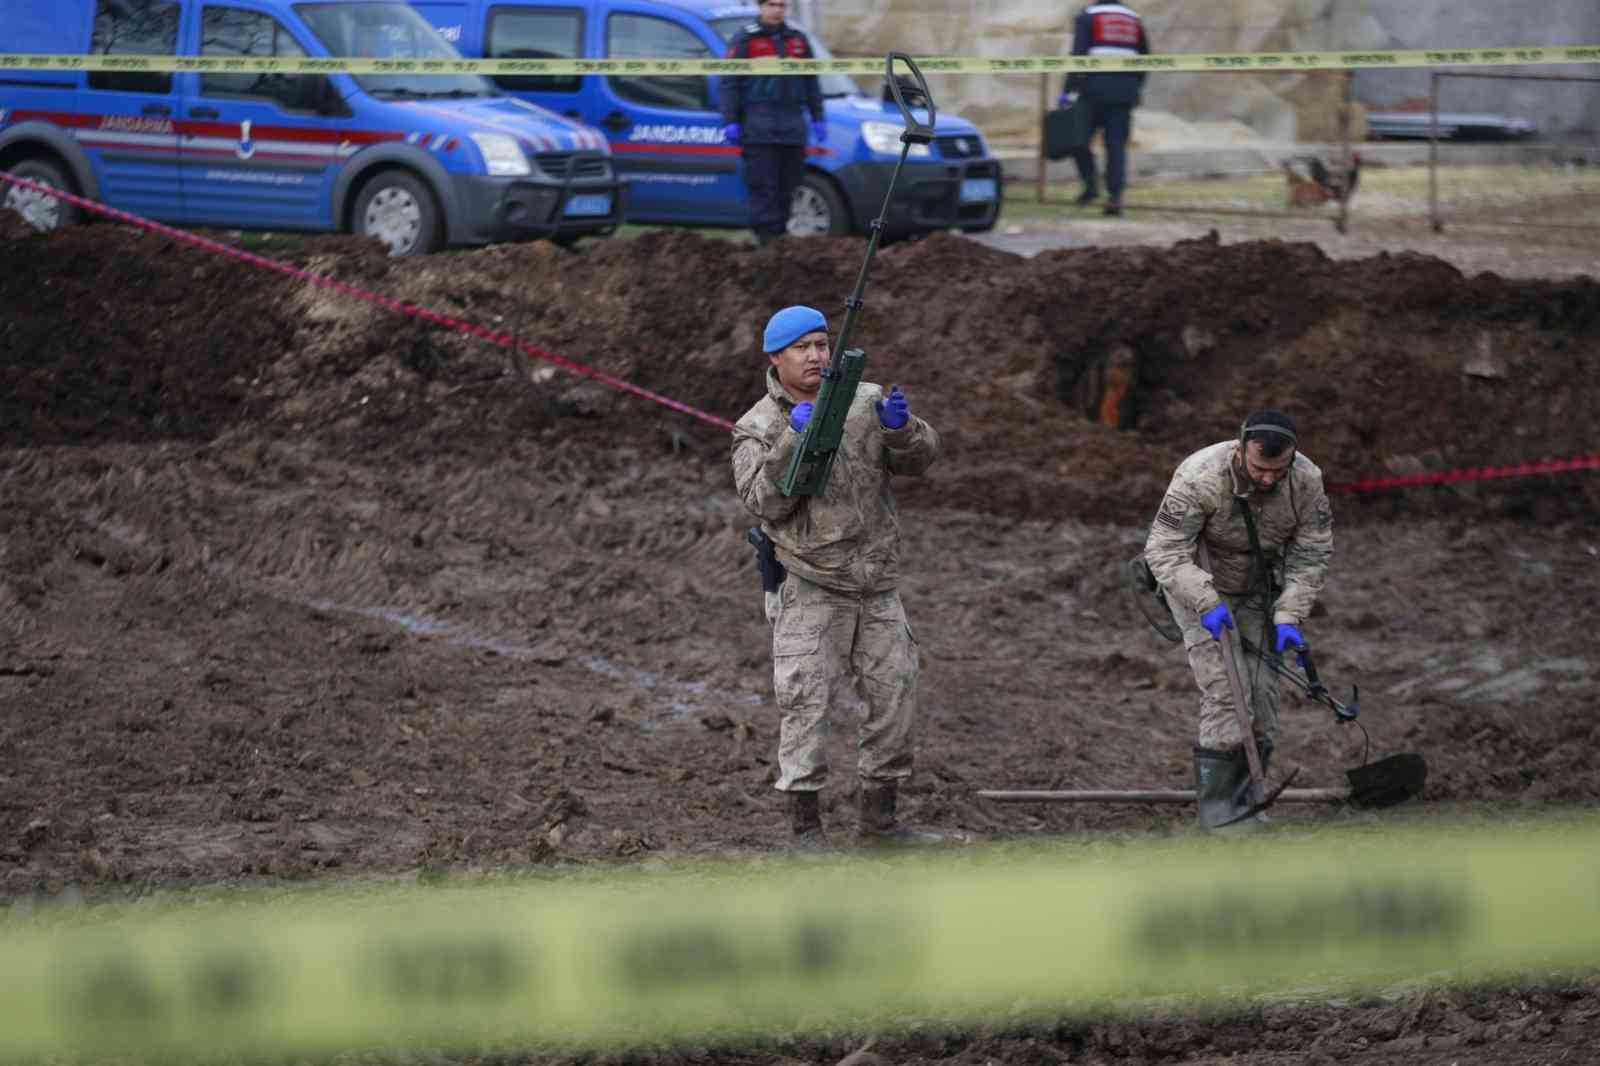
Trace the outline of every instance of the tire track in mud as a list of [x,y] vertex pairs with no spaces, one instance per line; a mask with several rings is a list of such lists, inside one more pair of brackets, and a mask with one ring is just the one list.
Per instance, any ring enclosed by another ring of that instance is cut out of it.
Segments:
[[[109,467],[89,484],[53,501],[83,542],[93,541],[96,558],[125,555],[117,570],[151,572],[174,587],[220,579],[291,605],[366,617],[452,646],[550,665],[572,664],[651,699],[658,724],[717,709],[758,703],[760,698],[630,663],[598,651],[593,625],[687,630],[705,597],[731,588],[749,566],[726,493],[666,501],[676,479],[640,465],[624,471],[619,485],[596,484],[567,464],[550,483],[529,482],[513,467],[420,472],[416,478],[363,483],[323,462],[267,487],[228,484],[229,455],[212,465],[183,465],[135,455],[132,465]],[[66,488],[74,482],[36,460],[30,476]],[[183,516],[204,516],[204,529],[184,523]],[[666,576],[659,582],[639,577],[653,568]]]

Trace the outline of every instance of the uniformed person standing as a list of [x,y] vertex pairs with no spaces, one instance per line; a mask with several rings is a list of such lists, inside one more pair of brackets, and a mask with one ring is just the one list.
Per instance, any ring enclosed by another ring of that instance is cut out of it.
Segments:
[[[720,107],[727,141],[741,146],[743,178],[750,198],[751,226],[759,245],[785,235],[792,199],[804,175],[807,138],[820,144],[827,139],[820,83],[815,75],[760,75],[723,76],[720,83]],[[746,25],[735,34],[726,50],[729,59],[809,59],[814,58],[806,35],[785,22],[788,0],[761,0],[757,22]]]
[[[1131,131],[1132,111],[1140,103],[1145,76],[1143,71],[1115,71],[1089,74],[1074,72],[1066,76],[1059,106],[1086,106],[1088,114],[1079,129],[1084,130],[1081,144],[1072,152],[1084,187],[1076,203],[1088,204],[1100,196],[1095,160],[1088,143],[1095,130],[1101,130],[1106,154],[1105,183],[1108,198],[1103,210],[1106,215],[1121,215],[1122,195],[1126,181],[1126,147]],[[1072,55],[1124,58],[1149,53],[1149,40],[1142,19],[1133,9],[1122,3],[1090,3],[1075,19]]]
[[[1144,556],[1179,625],[1201,698],[1198,738],[1194,754],[1200,825],[1213,829],[1248,810],[1250,779],[1244,742],[1256,742],[1264,769],[1271,753],[1278,708],[1278,676],[1261,664],[1259,654],[1245,656],[1238,662],[1254,736],[1243,736],[1223,662],[1223,630],[1231,629],[1258,648],[1282,654],[1305,642],[1300,630],[1324,584],[1333,548],[1332,513],[1318,466],[1298,450],[1294,421],[1280,411],[1262,410],[1247,417],[1237,438],[1216,443],[1189,456],[1178,466],[1152,524]],[[1196,561],[1202,545],[1209,560],[1209,572]]]
[[779,486],[799,445],[830,358],[826,318],[812,307],[790,306],[774,314],[764,330],[766,395],[736,423],[731,458],[737,492],[773,543],[787,576],[765,604],[772,629],[775,697],[781,713],[777,789],[786,793],[793,835],[803,847],[823,844],[818,793],[829,779],[827,748],[830,712],[855,683],[866,706],[859,731],[856,770],[860,780],[860,833],[867,842],[933,843],[940,837],[913,831],[896,821],[897,789],[912,774],[919,669],[917,645],[897,591],[900,566],[899,524],[890,478],[922,475],[936,459],[941,441],[933,428],[912,413],[901,389],[861,382],[846,416],[841,443],[823,494],[786,496]]

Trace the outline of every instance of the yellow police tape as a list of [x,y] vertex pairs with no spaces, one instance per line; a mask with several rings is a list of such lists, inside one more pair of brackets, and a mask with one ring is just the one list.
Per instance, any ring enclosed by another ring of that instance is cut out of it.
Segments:
[[[126,72],[428,74],[530,75],[769,74],[882,74],[883,58],[838,58],[810,60],[649,59],[445,59],[183,57],[147,55],[104,55],[0,54],[0,70],[73,70]],[[933,57],[915,59],[925,74],[1005,74],[1138,71],[1147,72],[1328,70],[1417,67],[1600,64],[1600,45],[1498,48],[1257,53],[1187,53],[1138,56]]]
[[696,866],[458,887],[312,890],[281,897],[90,907],[0,920],[7,993],[0,1000],[0,1060],[79,1055],[186,1057],[376,1049],[608,1048],[676,1040],[721,1041],[822,1028],[899,1029],[915,1021],[994,1023],[1091,1011],[1127,1012],[1158,995],[1201,1006],[1263,993],[1309,999],[1416,978],[1440,981],[1578,972],[1600,964],[1600,821],[1589,815],[1554,824],[1396,831],[1349,827],[1282,839],[1187,839],[1146,846],[1110,842],[1018,852],[975,848],[899,860],[860,857],[819,863],[770,860],[754,867]]

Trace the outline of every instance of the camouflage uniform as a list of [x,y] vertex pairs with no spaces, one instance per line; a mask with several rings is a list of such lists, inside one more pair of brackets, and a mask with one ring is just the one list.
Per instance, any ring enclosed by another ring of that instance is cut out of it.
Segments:
[[819,497],[785,496],[777,486],[802,438],[788,426],[794,401],[769,367],[766,396],[740,419],[734,432],[732,460],[737,492],[771,539],[789,576],[767,602],[768,619],[773,623],[774,691],[781,713],[778,790],[820,790],[828,776],[826,745],[829,707],[857,678],[867,711],[858,742],[858,774],[867,782],[894,782],[911,776],[917,705],[918,648],[896,589],[899,573],[899,522],[890,485],[890,475],[922,475],[938,455],[939,436],[915,414],[901,430],[882,429],[874,404],[884,396],[882,387],[862,381],[847,416],[842,441],[825,491]]
[[[1240,635],[1271,651],[1275,624],[1302,624],[1323,585],[1333,549],[1332,515],[1318,466],[1297,451],[1290,472],[1271,492],[1252,491],[1252,484],[1236,463],[1237,440],[1216,443],[1189,456],[1178,466],[1150,530],[1144,555],[1181,627],[1191,666],[1202,697],[1198,737],[1202,749],[1235,750],[1243,745],[1219,645],[1199,622],[1199,615],[1220,601],[1227,602]],[[1270,737],[1277,725],[1278,687],[1276,676],[1247,654],[1239,664],[1255,734]],[[1250,507],[1267,565],[1265,573],[1253,571],[1249,534],[1241,507]],[[1211,573],[1198,566],[1195,553],[1203,537],[1211,563]]]

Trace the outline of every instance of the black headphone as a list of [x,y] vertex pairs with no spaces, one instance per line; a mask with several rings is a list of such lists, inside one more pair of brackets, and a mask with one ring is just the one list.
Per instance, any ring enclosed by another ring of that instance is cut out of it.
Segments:
[[1250,424],[1248,418],[1240,424],[1238,440],[1241,447],[1245,445],[1247,433],[1252,432],[1264,432],[1284,436],[1297,447],[1297,437],[1295,432],[1287,427],[1271,423],[1264,423]]

